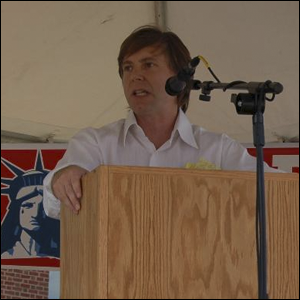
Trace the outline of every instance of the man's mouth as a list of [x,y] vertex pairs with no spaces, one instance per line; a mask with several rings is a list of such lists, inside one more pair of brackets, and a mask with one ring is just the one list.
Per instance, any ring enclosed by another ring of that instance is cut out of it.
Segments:
[[132,94],[135,96],[145,96],[149,94],[149,92],[143,89],[137,89],[139,90],[134,90]]

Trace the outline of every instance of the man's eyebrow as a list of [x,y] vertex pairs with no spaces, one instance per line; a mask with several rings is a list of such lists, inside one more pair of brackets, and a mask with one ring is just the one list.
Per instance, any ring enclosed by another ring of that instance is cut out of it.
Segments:
[[140,60],[139,62],[154,61],[158,60],[156,58],[156,56],[150,56],[152,57],[147,57]]
[[[153,61],[157,61],[156,56],[149,56],[151,57],[146,57],[140,60],[138,61],[142,63],[144,63],[142,62]],[[129,60],[125,60],[122,64],[123,65],[128,65],[133,64],[133,62]]]
[[129,65],[127,64],[132,64],[132,61],[126,60],[127,61],[123,61],[122,64],[123,65],[127,65],[125,64]]

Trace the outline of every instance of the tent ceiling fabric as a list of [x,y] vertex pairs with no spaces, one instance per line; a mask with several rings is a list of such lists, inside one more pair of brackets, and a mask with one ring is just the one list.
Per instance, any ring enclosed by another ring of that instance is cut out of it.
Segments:
[[[99,127],[124,117],[127,113],[127,106],[117,68],[117,57],[121,42],[138,26],[155,23],[154,1],[1,1],[1,8],[1,116],[1,129],[10,132],[24,134],[41,138],[51,138],[55,141],[66,141],[80,129],[88,126]],[[168,27],[180,36],[190,50],[192,56],[203,55],[210,63],[213,69],[224,83],[239,79],[247,81],[280,81],[284,86],[284,92],[276,97],[275,101],[267,103],[265,117],[266,141],[276,141],[278,136],[294,137],[299,134],[299,2],[293,1],[226,2],[218,1],[167,1],[165,22]],[[252,142],[252,121],[250,116],[239,116],[230,102],[230,92],[212,92],[212,99],[210,103],[198,102],[198,92],[192,92],[188,115],[192,122],[217,132],[224,132],[242,142]],[[201,62],[194,77],[202,81],[213,80]]]

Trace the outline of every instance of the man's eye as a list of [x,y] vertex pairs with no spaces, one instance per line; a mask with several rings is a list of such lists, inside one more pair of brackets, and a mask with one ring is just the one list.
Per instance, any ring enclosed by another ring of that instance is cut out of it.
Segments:
[[132,66],[128,65],[127,66],[123,66],[123,71],[126,72],[130,72],[132,70]]
[[154,63],[152,62],[147,62],[146,65],[149,69],[150,68],[154,66]]

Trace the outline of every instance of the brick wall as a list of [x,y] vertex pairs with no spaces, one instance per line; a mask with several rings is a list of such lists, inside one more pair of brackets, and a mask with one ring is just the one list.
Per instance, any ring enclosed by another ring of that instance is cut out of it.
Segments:
[[14,269],[1,269],[1,299],[48,299],[48,294],[49,272],[47,271],[20,270]]

